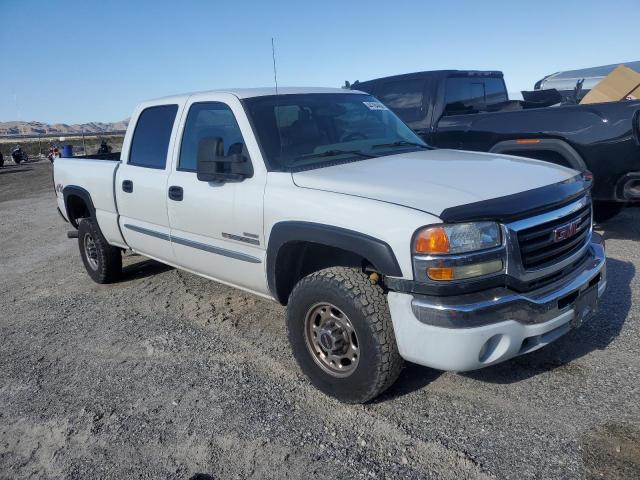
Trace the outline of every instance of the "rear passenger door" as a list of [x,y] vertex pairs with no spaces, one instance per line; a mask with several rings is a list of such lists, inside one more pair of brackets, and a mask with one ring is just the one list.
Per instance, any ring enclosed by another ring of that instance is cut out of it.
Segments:
[[152,258],[173,263],[175,259],[170,240],[170,231],[167,210],[167,186],[170,164],[167,159],[173,146],[174,131],[181,108],[176,102],[171,104],[154,105],[143,108],[132,119],[136,124],[131,138],[124,141],[129,142],[128,155],[117,170],[115,184],[115,194],[119,215],[119,222],[122,233],[127,243],[133,250]]

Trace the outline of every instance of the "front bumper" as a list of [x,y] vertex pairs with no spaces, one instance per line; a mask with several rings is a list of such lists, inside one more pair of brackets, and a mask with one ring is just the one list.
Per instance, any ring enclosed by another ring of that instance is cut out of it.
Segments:
[[396,339],[401,356],[409,361],[441,370],[466,371],[485,367],[543,347],[566,333],[574,326],[580,325],[584,313],[575,307],[588,292],[597,289],[597,298],[601,297],[606,287],[606,263],[604,243],[599,235],[594,233],[586,259],[570,276],[532,292],[520,293],[504,288],[497,288],[482,292],[451,297],[432,297],[395,292],[389,292],[388,298]]

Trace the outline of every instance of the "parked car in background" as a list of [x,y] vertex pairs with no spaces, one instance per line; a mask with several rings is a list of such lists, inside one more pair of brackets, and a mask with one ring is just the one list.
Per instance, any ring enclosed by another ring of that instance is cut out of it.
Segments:
[[430,148],[383,104],[367,93],[330,89],[269,89],[200,92],[148,101],[135,108],[117,161],[100,158],[60,158],[53,164],[58,210],[75,227],[81,258],[90,277],[98,283],[114,282],[122,272],[121,250],[128,250],[287,305],[288,334],[294,355],[303,371],[320,390],[347,402],[366,402],[395,382],[404,359],[443,370],[474,370],[537,350],[591,318],[606,287],[604,240],[591,227],[590,178],[572,169],[517,157]]
[[[557,72],[546,76],[535,83],[534,90],[556,89],[566,99],[572,99],[576,85],[582,81],[580,92],[577,98],[578,102],[598,83],[621,64],[620,63],[608,65],[572,70]],[[623,63],[624,65],[640,73],[640,61]]]
[[502,73],[497,71],[472,71],[444,70],[413,73],[355,83],[350,87],[374,95],[392,110],[429,144],[438,147],[517,155],[546,161],[570,167],[582,172],[591,171],[594,177],[593,197],[596,221],[604,221],[616,215],[627,202],[640,202],[640,101],[631,101],[584,105],[565,105],[533,109],[527,102],[509,100]]

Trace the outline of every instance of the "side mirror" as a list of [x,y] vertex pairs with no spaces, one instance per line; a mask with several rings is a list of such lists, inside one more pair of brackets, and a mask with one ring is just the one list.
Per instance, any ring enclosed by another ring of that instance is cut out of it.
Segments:
[[252,177],[253,173],[252,165],[247,155],[245,155],[245,149],[243,144],[233,144],[229,149],[229,155],[225,156],[223,139],[219,137],[206,137],[201,139],[198,145],[197,160],[197,177],[199,181],[214,182],[243,181],[243,179]]

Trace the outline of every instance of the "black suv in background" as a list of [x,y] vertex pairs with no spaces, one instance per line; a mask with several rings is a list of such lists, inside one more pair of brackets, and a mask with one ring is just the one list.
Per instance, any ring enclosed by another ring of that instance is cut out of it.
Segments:
[[373,94],[398,115],[428,143],[436,147],[519,155],[565,165],[580,171],[590,170],[594,176],[593,198],[596,220],[604,221],[616,215],[628,202],[640,202],[640,101],[630,101],[583,105],[565,104],[541,108],[537,103],[509,100],[502,72],[444,70],[413,73],[354,83],[350,88]]

